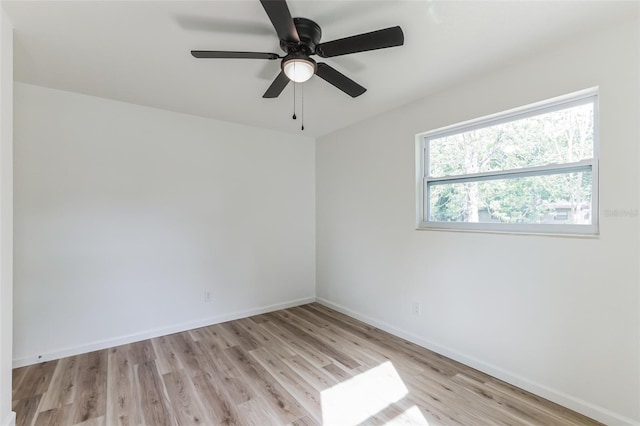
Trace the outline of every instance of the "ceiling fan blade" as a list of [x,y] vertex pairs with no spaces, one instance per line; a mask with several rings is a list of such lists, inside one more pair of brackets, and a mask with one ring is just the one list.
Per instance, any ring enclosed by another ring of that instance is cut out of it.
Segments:
[[293,43],[299,43],[300,41],[298,33],[285,0],[260,0],[261,3],[272,23],[280,40]]
[[354,98],[363,94],[367,90],[332,67],[324,63],[317,63],[316,75],[333,85],[347,94]]
[[287,85],[290,81],[288,77],[281,71],[264,94],[262,98],[277,98]]
[[278,54],[274,53],[250,52],[228,51],[210,51],[192,50],[191,53],[195,58],[233,58],[256,59],[266,59],[271,60],[280,58]]
[[316,53],[320,56],[325,58],[360,52],[404,45],[404,37],[402,29],[397,26],[357,35],[319,44],[316,48]]

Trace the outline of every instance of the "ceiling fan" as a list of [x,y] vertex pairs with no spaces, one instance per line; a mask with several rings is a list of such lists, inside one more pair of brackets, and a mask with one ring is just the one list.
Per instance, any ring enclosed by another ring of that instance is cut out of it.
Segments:
[[277,98],[290,81],[303,82],[316,75],[354,98],[364,93],[366,89],[326,63],[314,61],[310,56],[315,55],[325,58],[403,45],[404,37],[401,27],[397,26],[326,42],[320,43],[322,33],[320,26],[310,19],[298,17],[292,18],[285,0],[260,0],[275,29],[280,41],[280,47],[287,55],[281,56],[276,53],[233,51],[212,51],[192,50],[191,54],[196,58],[231,58],[281,60],[281,71],[264,94],[264,98]]

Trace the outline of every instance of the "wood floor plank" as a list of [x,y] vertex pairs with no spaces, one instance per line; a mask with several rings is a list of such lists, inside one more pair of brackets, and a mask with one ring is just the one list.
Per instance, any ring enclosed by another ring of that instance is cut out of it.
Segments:
[[306,416],[304,417],[299,419],[289,424],[291,426],[319,426],[323,424],[321,423],[320,423],[311,418],[311,417]]
[[194,342],[202,340],[208,337],[208,333],[206,331],[206,327],[202,327],[200,328],[199,328],[187,331],[187,333],[191,338]]
[[226,392],[218,387],[217,383],[208,377],[202,375],[194,377],[193,381],[203,406],[209,410],[209,418],[213,419],[216,425],[241,425],[237,407],[226,395]]
[[171,342],[171,336],[163,336],[161,337],[151,339],[151,343],[154,350],[157,367],[161,375],[174,371],[178,371],[184,369],[184,367],[177,353],[177,351],[173,346]]
[[130,353],[130,349],[118,348],[120,350],[110,351],[108,357],[107,386],[107,408],[105,420],[108,425],[117,425],[121,426],[136,425],[141,423],[135,387],[134,366],[131,360]]
[[275,355],[266,348],[262,348],[250,351],[250,355],[259,362],[262,366],[288,393],[294,397],[313,419],[319,422],[322,422],[322,411],[320,393],[305,380]]
[[342,382],[350,379],[352,376],[351,374],[341,367],[335,364],[331,364],[321,367],[334,377],[338,382]]
[[224,353],[220,346],[215,343],[205,343],[200,341],[195,343],[201,350],[204,360],[205,369],[203,373],[208,379],[215,383],[219,383],[224,391],[230,398],[234,404],[240,404],[254,398],[256,394],[251,385],[244,378],[235,366]]
[[131,357],[131,362],[135,365],[145,363],[149,361],[155,360],[156,356],[154,349],[150,340],[145,340],[133,343],[129,345]]
[[309,362],[317,367],[321,367],[332,363],[334,361],[330,357],[317,350],[306,342],[300,339],[289,331],[282,327],[277,323],[271,321],[260,325],[270,333],[274,334],[284,342],[286,347],[303,357]]
[[73,356],[59,360],[46,393],[39,408],[40,412],[58,408],[73,403],[75,399],[76,388],[73,384],[77,382],[78,368],[77,357]]
[[30,367],[22,367],[20,368],[16,368],[12,370],[12,401],[19,399],[18,391],[22,389],[22,381],[27,377],[27,373]]
[[78,377],[78,388],[75,395],[75,410],[74,423],[81,423],[96,417],[104,416],[106,412],[107,358],[107,350],[102,350],[89,353],[82,357],[79,357],[78,366],[79,370]]
[[136,365],[134,370],[136,375],[138,387],[136,392],[139,392],[142,419],[145,425],[172,426],[176,425],[175,418],[170,407],[170,403],[168,398],[165,393],[164,385],[158,372],[155,361],[148,361],[144,363]]
[[226,355],[237,367],[253,385],[254,389],[258,392],[260,397],[268,404],[272,407],[272,411],[279,419],[281,423],[288,423],[296,419],[304,416],[308,414],[302,407],[300,403],[291,395],[261,366],[245,351],[240,346],[235,346],[224,350]]
[[249,332],[236,321],[232,321],[221,324],[221,328],[226,331],[239,346],[248,351],[259,348],[261,346],[258,340],[253,337]]
[[212,339],[219,344],[222,348],[227,348],[235,346],[238,344],[233,337],[233,335],[230,335],[226,330],[221,324],[215,324],[205,328],[210,337],[208,338]]
[[246,318],[234,321],[243,331],[247,333],[258,343],[257,346],[258,347],[269,345],[279,344],[278,338],[276,339],[271,335],[267,333],[263,332],[259,325],[251,318]]
[[309,333],[295,324],[291,322],[291,316],[285,312],[270,313],[272,318],[279,323],[279,325],[295,335],[298,338],[311,346],[316,350],[331,358],[332,358],[351,369],[357,368],[361,365],[349,355],[334,348],[331,345],[314,335]]
[[298,355],[297,355],[282,359],[288,366],[318,391],[320,392],[333,386],[340,382],[337,380],[324,370],[316,368],[305,359]]
[[369,358],[373,358],[380,363],[388,360],[390,354],[378,345],[371,345],[370,337],[366,338],[342,328],[340,322],[330,321],[315,314],[309,310],[299,307],[291,312],[297,316],[303,318],[304,321],[311,324],[320,324],[319,332],[328,338],[333,336],[340,339],[343,344],[347,346],[350,350],[359,350],[360,354],[364,352]]
[[42,396],[38,394],[24,399],[18,400],[14,400],[12,404],[12,409],[16,414],[16,426],[24,426],[31,425],[35,418],[38,413],[38,407],[40,403]]
[[13,396],[14,400],[26,399],[36,395],[41,395],[46,392],[53,377],[58,361],[56,360],[33,365],[26,367],[22,367],[26,370],[22,373],[24,376],[17,388],[14,389]]
[[77,424],[73,421],[74,415],[74,406],[71,404],[64,406],[39,412],[36,420],[34,424],[36,426],[64,426]]
[[[328,321],[333,321],[337,327],[360,338],[363,342],[368,342],[367,346],[372,346],[385,357],[397,356],[399,351],[407,356],[402,358],[410,360],[413,367],[419,369],[428,369],[446,376],[452,376],[462,369],[468,369],[467,374],[473,377],[479,373],[480,378],[484,377],[481,373],[454,361],[395,336],[351,318],[343,314],[338,313],[318,304],[314,304],[301,307]],[[332,312],[336,317],[330,316]]]
[[167,390],[167,394],[172,406],[178,425],[208,425],[213,424],[214,420],[208,417],[207,413],[196,394],[195,388],[187,374],[183,371],[173,371],[162,376],[164,384]]
[[484,383],[479,382],[461,373],[454,376],[451,380],[462,385],[464,389],[499,406],[517,418],[519,424],[534,424],[541,422],[548,424],[552,424],[557,422],[561,419],[550,415],[544,411],[524,402],[512,399],[498,391],[489,387]]
[[188,333],[177,333],[168,336],[171,345],[175,350],[178,357],[185,370],[194,375],[198,374],[203,368],[199,362],[196,354],[195,343],[191,338]]
[[106,424],[105,417],[103,416],[99,416],[101,417],[96,417],[85,421],[80,423],[75,424],[72,426],[109,426],[107,425]]
[[243,425],[256,426],[273,426],[282,425],[283,423],[279,417],[273,410],[272,405],[268,403],[260,396],[243,403],[239,405],[239,411],[241,414],[241,422]]
[[[337,350],[342,350],[349,353],[350,357],[354,359],[359,364],[358,369],[362,371],[366,371],[370,367],[378,365],[389,360],[385,356],[375,351],[373,347],[353,334],[345,333],[344,334],[327,323],[320,326],[315,325],[315,320],[307,315],[299,316],[298,313],[305,312],[302,310],[291,312],[291,317],[298,327],[302,328],[310,334],[318,336],[322,336],[324,341],[328,342],[331,346]],[[360,369],[360,365],[365,368]]]
[[477,424],[488,424],[481,419],[491,419],[491,424],[501,425],[505,426],[515,424],[521,424],[515,418],[504,411],[501,407],[478,398],[466,391],[459,385],[446,379],[432,375],[428,376],[417,375],[404,378],[405,383],[416,385],[411,391],[418,395],[422,394],[431,401],[429,405],[447,414],[461,424],[467,424],[471,422]]
[[318,304],[314,303],[134,343],[13,370],[12,408],[17,412],[17,426],[78,426],[245,425],[332,425],[339,419],[353,419],[349,424],[380,425],[545,425],[571,426],[600,424],[593,420],[457,362]]
[[[257,324],[256,328],[269,339],[269,343],[264,346],[272,348],[282,357],[286,357],[293,356],[306,351],[299,344],[295,346],[294,341],[289,333],[272,323],[261,322]],[[321,356],[311,351],[308,356],[312,359],[311,363],[315,365],[324,365],[331,362],[329,358],[322,356]]]
[[552,419],[549,423],[572,425],[597,424],[594,422],[589,423],[585,417],[567,408],[560,406],[540,397],[508,384],[492,377],[487,377],[485,384],[488,388],[498,392],[507,397],[510,402],[521,403],[538,410],[542,411]]

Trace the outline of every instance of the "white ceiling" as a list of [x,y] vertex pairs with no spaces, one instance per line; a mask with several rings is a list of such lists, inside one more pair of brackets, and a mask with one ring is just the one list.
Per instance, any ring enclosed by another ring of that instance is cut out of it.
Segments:
[[[210,1],[2,1],[15,29],[15,79],[24,82],[217,119],[290,132],[299,132],[300,120],[292,121],[293,85],[288,86],[278,99],[263,99],[262,95],[279,71],[279,61],[224,59],[194,59],[189,50],[233,50],[281,53],[276,34],[258,0]],[[507,65],[533,52],[548,48],[561,40],[575,37],[595,26],[609,25],[628,14],[638,12],[638,2],[584,1],[303,1],[289,0],[291,15],[314,19],[322,28],[324,41],[397,25],[401,26],[405,35],[405,46],[326,59],[328,63],[368,89],[364,95],[353,99],[317,77],[304,84],[305,135],[320,136],[451,86],[474,75]]]

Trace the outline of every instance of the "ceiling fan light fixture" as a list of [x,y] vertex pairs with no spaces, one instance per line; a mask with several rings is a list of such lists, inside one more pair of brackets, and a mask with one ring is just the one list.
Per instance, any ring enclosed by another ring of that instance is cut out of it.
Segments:
[[285,59],[282,65],[283,73],[292,81],[299,83],[307,81],[314,75],[316,67],[315,61],[309,58],[293,58],[291,59]]

